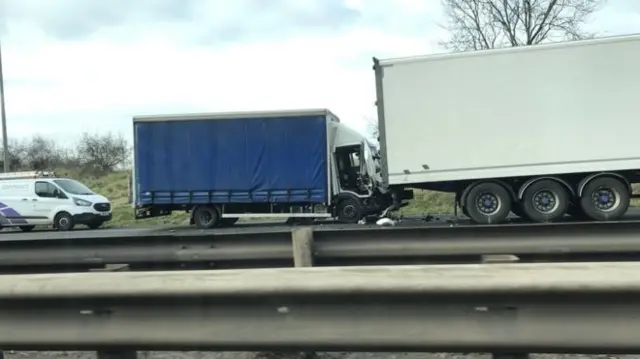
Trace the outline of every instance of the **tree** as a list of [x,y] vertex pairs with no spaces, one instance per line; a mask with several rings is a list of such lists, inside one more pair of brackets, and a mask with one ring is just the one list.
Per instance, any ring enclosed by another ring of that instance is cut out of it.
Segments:
[[448,49],[455,51],[480,50],[511,46],[534,45],[550,40],[578,40],[594,36],[584,31],[583,26],[589,16],[602,4],[603,0],[442,0],[448,22],[447,28],[451,34],[451,38],[442,44]]
[[22,146],[22,157],[25,165],[29,166],[33,170],[50,170],[61,162],[61,152],[55,142],[39,135],[34,135],[30,142],[25,142]]
[[379,135],[379,127],[377,119],[370,117],[366,117],[365,120],[367,123],[367,129],[369,137],[370,137],[375,140],[378,141]]
[[[26,153],[26,143],[17,141],[13,139],[9,141],[8,146],[10,162],[10,170],[20,169],[25,166],[26,162],[25,157],[26,159],[25,151]],[[4,154],[2,149],[0,147],[0,167],[4,167]]]
[[125,166],[129,158],[131,149],[125,138],[121,135],[114,135],[110,133],[102,135],[91,135],[87,133],[83,133],[78,144],[78,154],[81,162],[85,167],[94,171],[103,173],[113,171],[119,166]]

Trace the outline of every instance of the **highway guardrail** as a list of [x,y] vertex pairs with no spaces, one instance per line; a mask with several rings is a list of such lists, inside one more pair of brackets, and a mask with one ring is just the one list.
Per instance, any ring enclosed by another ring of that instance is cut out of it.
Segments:
[[307,266],[426,264],[459,263],[481,263],[487,255],[516,255],[520,262],[559,261],[636,261],[640,253],[640,222],[539,224],[486,226],[353,227],[337,228],[309,227],[279,228],[255,228],[238,232],[183,230],[174,231],[118,232],[118,236],[108,236],[108,230],[96,238],[93,231],[70,233],[44,233],[42,238],[22,239],[18,236],[6,235],[0,241],[0,273],[84,271],[90,268],[102,268],[106,265],[126,265],[132,270],[277,267],[292,267],[297,260]]
[[7,350],[185,350],[247,351],[260,350],[291,351],[407,351],[520,353],[535,352],[564,353],[639,353],[640,347],[640,263],[530,264],[340,267],[197,271],[44,274],[0,276],[0,348]]

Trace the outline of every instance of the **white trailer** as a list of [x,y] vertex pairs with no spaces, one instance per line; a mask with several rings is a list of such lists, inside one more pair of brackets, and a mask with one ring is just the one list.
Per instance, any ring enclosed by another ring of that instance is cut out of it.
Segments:
[[640,182],[640,118],[640,102],[637,89],[640,84],[640,35],[635,35],[491,50],[380,60],[374,58],[380,137],[381,162],[383,183],[390,188],[422,188],[456,193],[457,203],[464,213],[478,223],[496,223],[505,220],[510,211],[535,221],[554,221],[568,213],[596,220],[612,220],[623,216],[629,205],[632,183]]

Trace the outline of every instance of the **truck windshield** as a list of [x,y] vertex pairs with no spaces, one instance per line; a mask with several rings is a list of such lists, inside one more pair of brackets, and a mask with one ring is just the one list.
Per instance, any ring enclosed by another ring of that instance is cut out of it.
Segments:
[[70,194],[77,195],[90,195],[95,194],[90,189],[81,183],[77,181],[68,179],[59,179],[57,180],[53,180],[53,182],[62,188],[66,192]]

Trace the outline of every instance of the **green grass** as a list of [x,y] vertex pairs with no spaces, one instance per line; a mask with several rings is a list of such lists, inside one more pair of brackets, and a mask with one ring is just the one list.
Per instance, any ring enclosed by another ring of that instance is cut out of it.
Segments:
[[[175,212],[169,216],[140,220],[134,220],[134,210],[128,202],[128,172],[119,172],[111,173],[104,176],[87,176],[73,171],[56,171],[60,175],[78,179],[96,192],[106,197],[112,202],[113,210],[113,219],[105,224],[105,227],[119,228],[134,227],[148,227],[162,225],[183,225],[188,223],[188,214],[181,212]],[[430,213],[453,213],[453,195],[427,191],[416,191],[415,200],[408,206],[402,209],[401,213],[405,215],[418,215]]]
[[409,205],[401,209],[400,213],[404,215],[440,214],[454,214],[454,194],[430,191],[416,190],[414,193],[414,200],[410,201]]
[[162,225],[180,225],[187,224],[189,219],[188,214],[181,212],[174,212],[173,215],[141,220],[135,220],[134,215],[134,210],[128,202],[128,172],[116,172],[108,174],[105,176],[91,176],[83,175],[73,171],[56,171],[60,175],[76,179],[82,182],[94,191],[108,198],[112,202],[113,219],[103,225],[106,227],[118,228],[137,227],[148,227]]
[[[124,228],[129,227],[148,227],[162,225],[183,225],[188,223],[188,214],[181,212],[176,212],[169,216],[140,220],[134,220],[134,210],[128,202],[128,172],[117,172],[98,177],[82,175],[76,172],[63,170],[56,173],[80,180],[96,192],[107,197],[113,204],[113,220],[105,224],[106,227]],[[415,199],[406,207],[401,210],[401,215],[454,214],[454,194],[418,190],[414,193]],[[640,200],[632,200],[632,206],[640,206]],[[634,193],[640,192],[640,186],[634,186]]]

